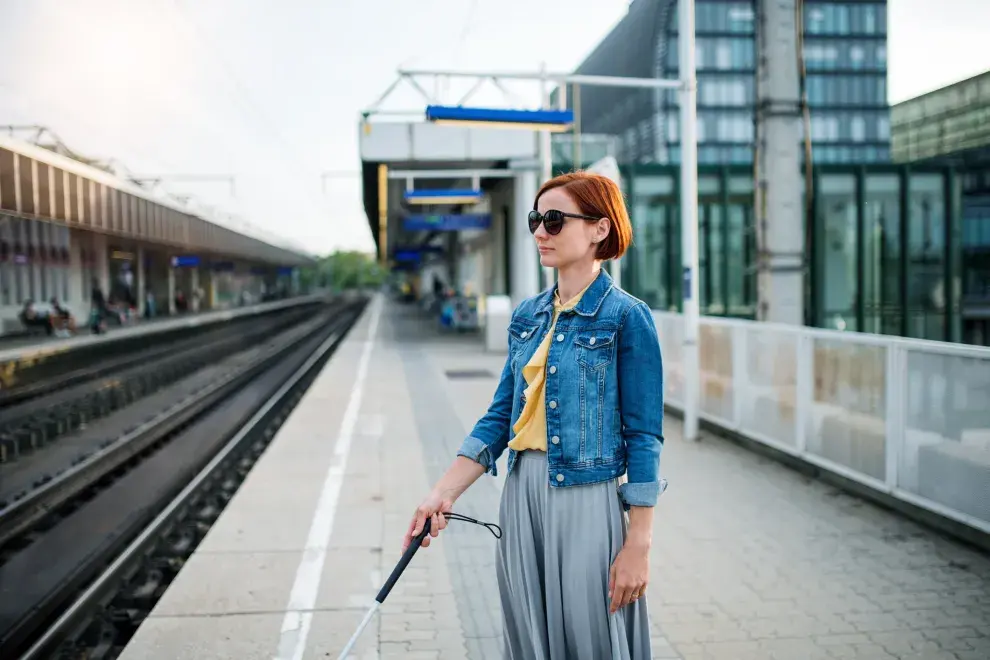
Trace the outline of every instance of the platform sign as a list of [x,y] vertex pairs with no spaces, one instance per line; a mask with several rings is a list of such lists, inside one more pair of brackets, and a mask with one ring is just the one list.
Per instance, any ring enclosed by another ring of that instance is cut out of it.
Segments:
[[453,231],[487,229],[491,224],[491,214],[442,214],[434,215],[420,214],[418,215],[408,215],[403,218],[403,228],[408,231]]
[[173,256],[171,262],[173,268],[194,267],[199,266],[201,262],[200,256],[192,255],[179,255],[177,256]]
[[402,249],[400,250],[396,250],[393,255],[393,259],[398,262],[409,263],[417,263],[421,260],[422,254],[419,250],[413,249]]

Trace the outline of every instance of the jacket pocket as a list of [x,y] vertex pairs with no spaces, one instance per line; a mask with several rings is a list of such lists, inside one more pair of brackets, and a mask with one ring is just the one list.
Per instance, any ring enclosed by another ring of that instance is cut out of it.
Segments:
[[581,366],[587,369],[597,370],[605,368],[614,360],[615,342],[615,331],[584,331],[577,333],[574,340],[576,352],[576,359]]
[[531,322],[517,320],[510,323],[509,330],[509,354],[512,358],[514,370],[518,365],[518,356],[527,348],[535,346],[534,339],[539,329],[539,324]]

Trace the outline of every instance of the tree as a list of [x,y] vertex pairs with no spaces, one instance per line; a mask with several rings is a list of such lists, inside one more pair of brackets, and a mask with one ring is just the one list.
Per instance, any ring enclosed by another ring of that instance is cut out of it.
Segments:
[[373,255],[355,251],[339,251],[320,259],[314,266],[304,268],[300,275],[303,288],[309,290],[316,288],[329,288],[336,291],[380,286],[387,278],[387,270],[381,267]]

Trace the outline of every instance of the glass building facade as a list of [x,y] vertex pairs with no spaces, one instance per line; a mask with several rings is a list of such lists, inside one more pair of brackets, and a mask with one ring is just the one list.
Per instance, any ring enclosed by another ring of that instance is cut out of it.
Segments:
[[[814,217],[805,304],[811,326],[943,341],[960,341],[961,259],[961,184],[953,170],[945,168],[910,168],[884,164],[869,166],[822,165],[814,170]],[[699,300],[701,315],[755,318],[757,297],[752,173],[747,166],[699,166]],[[623,185],[634,226],[634,243],[622,261],[622,286],[657,310],[681,311],[681,225],[679,195],[679,169],[676,165],[622,165]],[[557,171],[571,170],[570,162],[557,162]]]
[[[887,14],[885,2],[865,2],[805,0],[803,27],[806,87],[811,115],[813,158],[816,164],[888,162],[890,155],[890,121],[887,100]],[[757,71],[755,1],[696,0],[696,44],[699,163],[705,165],[746,164],[752,162]],[[595,88],[579,89],[580,129],[585,132],[618,136],[618,156],[622,162],[676,164],[679,160],[679,120],[677,92]],[[672,78],[678,76],[677,0],[634,0],[627,15],[578,68],[576,73]]]
[[954,167],[961,182],[962,193],[961,208],[961,261],[963,342],[990,346],[990,71],[894,105],[891,110],[892,136],[892,158],[894,162],[914,168],[921,166]]

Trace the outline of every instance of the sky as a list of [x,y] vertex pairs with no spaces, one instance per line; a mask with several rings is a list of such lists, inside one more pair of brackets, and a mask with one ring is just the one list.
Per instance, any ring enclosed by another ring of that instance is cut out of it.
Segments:
[[[88,157],[113,158],[135,176],[165,175],[164,186],[171,192],[189,195],[218,211],[217,220],[265,236],[274,236],[318,254],[338,249],[372,250],[373,244],[361,200],[358,116],[394,82],[397,67],[479,71],[537,71],[543,62],[550,70],[571,71],[627,12],[628,0],[135,0],[0,0],[0,42],[5,52],[0,69],[0,124],[41,124],[51,129],[71,148]],[[990,69],[990,3],[986,0],[889,0],[889,101],[894,103]],[[422,109],[423,99],[408,86],[397,89],[383,107],[399,110]],[[536,107],[540,91],[534,83],[511,84],[512,103]],[[503,93],[489,86],[473,99],[478,103],[506,103]],[[182,181],[170,178],[187,175],[234,176],[234,190],[224,180]],[[456,102],[468,81],[447,88],[444,100]]]

